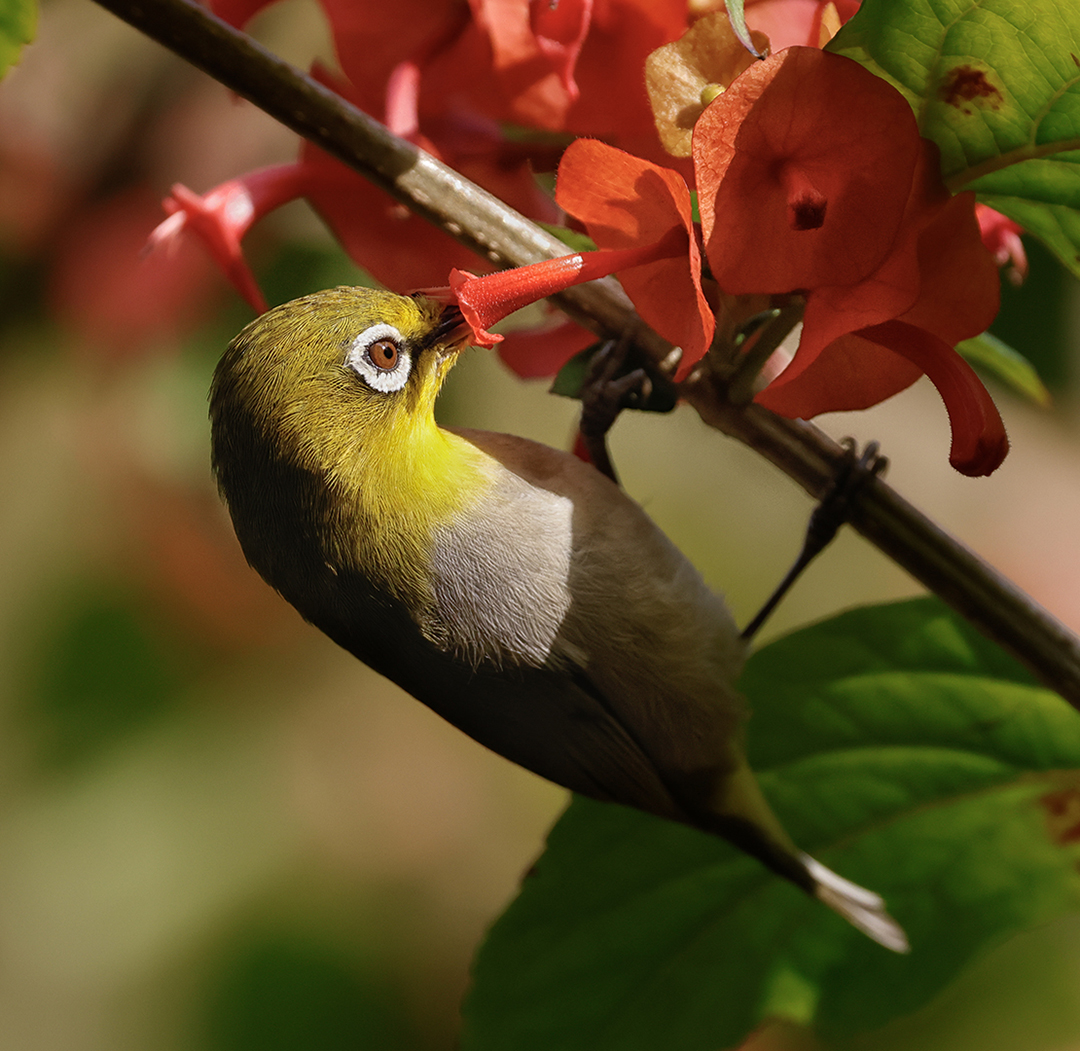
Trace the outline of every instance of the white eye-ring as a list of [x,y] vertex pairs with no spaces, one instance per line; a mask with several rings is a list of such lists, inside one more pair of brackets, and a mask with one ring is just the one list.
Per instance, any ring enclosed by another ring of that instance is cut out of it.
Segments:
[[367,328],[354,339],[348,353],[347,364],[352,368],[375,390],[388,393],[402,389],[408,379],[411,367],[411,357],[406,347],[406,341],[398,329],[386,323],[378,323]]

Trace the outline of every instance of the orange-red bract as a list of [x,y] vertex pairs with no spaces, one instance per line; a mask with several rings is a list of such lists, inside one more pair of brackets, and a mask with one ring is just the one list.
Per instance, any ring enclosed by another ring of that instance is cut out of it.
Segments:
[[705,251],[714,277],[729,294],[788,293],[820,286],[853,284],[871,274],[888,254],[900,225],[919,152],[919,135],[909,104],[893,87],[851,60],[811,48],[795,46],[750,67],[710,104],[694,127],[693,154]]
[[681,255],[662,257],[652,263],[619,272],[620,280],[641,316],[662,336],[683,349],[680,376],[704,354],[712,337],[715,323],[713,313],[701,290],[701,258],[692,220],[691,192],[679,174],[594,140],[578,139],[567,148],[559,167],[555,199],[566,211],[584,223],[591,237],[601,249],[619,249],[655,244],[680,232],[686,235],[686,249]]
[[951,463],[965,474],[990,474],[1009,448],[1000,418],[981,382],[953,349],[956,342],[984,331],[998,308],[998,278],[993,260],[981,242],[972,195],[951,196],[942,182],[937,147],[921,139],[908,103],[895,89],[847,58],[796,46],[752,67],[706,110],[694,130],[694,152],[703,234],[712,274],[728,293],[802,294],[807,298],[803,329],[794,359],[755,400],[784,415],[809,418],[822,412],[869,407],[907,387],[924,372],[936,383],[953,426]]

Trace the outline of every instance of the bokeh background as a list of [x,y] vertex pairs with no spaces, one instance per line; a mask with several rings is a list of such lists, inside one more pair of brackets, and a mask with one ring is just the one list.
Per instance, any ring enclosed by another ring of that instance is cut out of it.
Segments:
[[[173,181],[201,191],[237,173],[294,156],[293,136],[86,0],[47,0],[38,38],[0,91],[0,1051],[263,1051],[452,1049],[472,951],[536,856],[566,794],[481,749],[311,630],[246,568],[209,476],[206,392],[219,351],[250,317],[196,246],[145,258],[140,250]],[[1032,245],[1032,274],[1024,288],[1007,287],[997,333],[1036,361],[1055,398],[1046,411],[999,392],[1014,451],[993,479],[965,480],[947,467],[948,421],[933,389],[925,383],[870,412],[821,421],[834,434],[880,439],[891,459],[890,482],[1080,631],[1080,423],[1077,284]],[[747,621],[796,552],[810,503],[788,480],[682,408],[669,416],[626,414],[611,440],[624,483]],[[1073,917],[1000,946],[922,1013],[855,1042],[857,1048],[1031,1051],[1080,1047],[1080,921]],[[506,430],[565,446],[574,427],[575,405],[510,376],[489,353],[472,350],[452,376],[439,408],[444,422]],[[919,593],[920,587],[855,535],[844,535],[807,574],[767,629],[772,635],[851,606]],[[251,236],[251,255],[271,302],[360,277],[304,206],[276,214]],[[255,30],[270,47],[301,65],[330,50],[314,3],[288,0],[261,17]],[[760,1047],[812,1047],[807,1035],[769,1027],[753,1040]]]

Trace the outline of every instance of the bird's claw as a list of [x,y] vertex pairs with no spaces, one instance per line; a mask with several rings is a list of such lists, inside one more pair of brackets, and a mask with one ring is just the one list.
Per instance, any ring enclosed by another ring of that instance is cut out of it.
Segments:
[[765,604],[743,631],[741,637],[748,642],[753,637],[804,569],[834,538],[840,527],[849,519],[851,511],[861,492],[869,481],[886,468],[888,459],[879,454],[879,442],[869,442],[862,453],[857,456],[857,445],[853,438],[845,438],[842,442],[845,452],[826,491],[812,513],[807,527],[801,552],[789,571]]
[[619,375],[626,363],[629,344],[627,339],[605,341],[593,356],[581,391],[582,411],[582,428],[602,436],[606,435],[623,409],[636,407],[648,399],[652,391],[652,382],[644,367]]
[[582,411],[579,426],[582,441],[592,463],[615,482],[617,478],[607,448],[606,437],[622,410],[643,404],[652,394],[652,381],[644,367],[619,375],[625,364],[630,343],[626,338],[606,341],[593,356],[581,392]]
[[887,458],[879,453],[880,446],[877,441],[871,441],[866,445],[861,454],[857,454],[857,442],[849,437],[842,440],[845,453],[829,485],[811,516],[807,531],[807,541],[818,550],[824,548],[835,536],[840,527],[849,519],[851,511],[860,494],[870,480],[884,471],[888,464]]

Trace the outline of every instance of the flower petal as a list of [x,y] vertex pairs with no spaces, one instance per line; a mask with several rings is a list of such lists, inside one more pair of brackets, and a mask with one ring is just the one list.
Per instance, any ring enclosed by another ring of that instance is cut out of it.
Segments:
[[531,29],[535,35],[537,47],[551,65],[571,103],[581,94],[574,78],[575,67],[590,26],[594,0],[530,0],[529,7]]
[[[799,403],[800,392],[811,388],[789,386],[828,347],[830,361],[838,360],[833,344],[849,334],[896,319],[926,330],[950,345],[986,330],[998,309],[999,283],[994,263],[981,241],[969,193],[951,197],[940,180],[938,149],[925,140],[909,200],[893,252],[870,277],[852,286],[816,288],[808,294],[802,335],[795,358],[776,382],[786,385],[782,411],[788,415],[807,415],[808,403]],[[833,409],[871,405],[901,388],[889,389],[879,397],[883,379],[874,371],[840,368],[830,383],[826,364],[814,367],[815,388],[809,404],[820,413],[823,397]],[[865,390],[852,389],[851,384],[865,384]],[[778,388],[769,398],[779,399]]]
[[804,45],[817,48],[823,47],[839,26],[850,18],[859,7],[859,0],[746,0],[745,15],[748,26],[766,35],[774,53],[793,45]]
[[1028,273],[1028,260],[1020,235],[1024,232],[1022,227],[1013,220],[983,204],[979,203],[975,207],[977,218],[984,243],[994,256],[995,263],[1000,267],[1010,264],[1010,279],[1016,284],[1022,283]]
[[666,240],[684,246],[681,252],[659,254],[654,262],[619,271],[620,281],[644,320],[666,339],[684,350],[679,373],[683,376],[710,346],[716,319],[701,289],[701,257],[692,222],[692,205],[689,191],[680,174],[595,140],[578,139],[568,147],[560,163],[555,197],[560,206],[583,222],[590,235],[601,249],[626,249]]
[[911,309],[901,315],[899,319],[934,333],[951,345],[984,332],[997,315],[1000,303],[1000,280],[993,255],[983,242],[976,214],[974,194],[967,192],[950,198],[919,236],[918,256],[921,278],[920,295]]
[[694,130],[693,148],[703,235],[712,272],[725,292],[782,294],[827,285],[851,285],[866,278],[880,265],[892,247],[908,198],[921,145],[915,120],[907,100],[888,83],[844,56],[795,46],[750,67],[704,111]]
[[922,376],[922,369],[886,347],[854,333],[837,338],[810,360],[797,356],[754,400],[772,411],[787,417],[809,419],[824,412],[861,410],[879,403],[908,387]]
[[224,183],[201,196],[180,184],[174,186],[164,205],[170,216],[149,234],[148,245],[152,250],[171,241],[187,230],[201,238],[222,270],[246,301],[259,313],[266,309],[265,300],[243,255],[241,241],[253,224],[271,211],[304,194],[308,188],[308,175],[302,164],[288,164],[264,168]]
[[889,347],[916,365],[929,376],[944,401],[952,429],[951,465],[962,473],[971,476],[989,475],[1001,464],[1008,452],[1009,444],[1001,417],[990,395],[969,364],[948,344],[925,330],[899,321],[893,321],[861,331],[862,337]]

